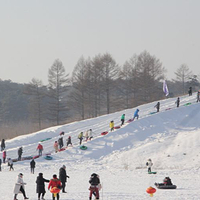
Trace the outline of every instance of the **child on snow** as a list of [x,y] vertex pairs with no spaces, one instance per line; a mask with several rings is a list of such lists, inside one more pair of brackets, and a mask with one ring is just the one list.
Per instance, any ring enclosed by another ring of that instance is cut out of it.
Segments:
[[110,130],[113,131],[114,129],[114,123],[113,119],[110,123]]
[[55,153],[59,152],[58,151],[58,142],[56,140],[54,144]]
[[169,185],[173,185],[170,178],[169,177],[165,177],[163,181],[163,183],[155,183],[156,186],[162,186]]
[[136,109],[135,113],[134,111],[133,121],[136,117],[138,119],[139,118],[139,114],[137,113],[139,113],[139,109]]
[[90,178],[89,183],[91,184],[89,190],[90,190],[89,199],[90,200],[92,199],[92,194],[94,194],[97,200],[99,199],[99,194],[100,184],[100,180],[98,175],[94,173],[93,173]]
[[83,132],[82,132],[78,135],[78,139],[81,141],[79,142],[81,146],[82,143],[83,137]]
[[153,164],[151,159],[148,159],[147,163],[146,164],[146,165],[148,169],[148,173],[151,172],[151,168]]
[[68,147],[68,145],[71,145],[72,146],[71,136],[69,136],[67,140],[67,142],[66,146]]
[[124,123],[125,119],[125,114],[122,114],[121,119],[121,127]]
[[[51,179],[48,186],[48,190],[54,188],[54,187],[60,189],[62,188],[61,183],[62,182],[58,179],[56,174],[54,174],[53,177],[53,179]],[[59,200],[59,193],[56,194],[57,200]],[[53,193],[52,194],[52,199],[55,200],[55,197]]]
[[11,158],[8,158],[8,166],[10,167],[9,171],[13,170],[14,172],[13,163],[13,162]]

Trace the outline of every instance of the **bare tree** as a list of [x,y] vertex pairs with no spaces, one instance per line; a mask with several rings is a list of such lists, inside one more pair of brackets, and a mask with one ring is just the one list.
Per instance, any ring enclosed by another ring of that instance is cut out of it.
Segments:
[[65,99],[66,93],[68,89],[67,87],[69,82],[68,75],[67,73],[66,75],[65,69],[62,63],[59,59],[56,59],[53,64],[49,70],[48,75],[49,86],[48,87],[49,91],[48,92],[48,96],[50,97],[49,106],[49,116],[52,121],[56,122],[56,125],[59,125],[61,121],[63,121],[66,119],[67,115],[67,108]]
[[192,70],[191,72],[189,68],[186,64],[182,64],[176,71],[175,73],[176,77],[175,81],[180,82],[182,85],[182,91],[184,95],[185,93],[185,87],[186,81],[187,83],[192,75]]

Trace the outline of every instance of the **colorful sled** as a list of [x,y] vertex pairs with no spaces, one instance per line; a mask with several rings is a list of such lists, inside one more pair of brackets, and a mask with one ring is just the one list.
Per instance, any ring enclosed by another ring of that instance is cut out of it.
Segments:
[[52,187],[54,188],[51,188],[50,192],[54,195],[54,199],[56,196],[56,194],[60,192],[60,189],[56,187]]
[[129,123],[133,121],[134,121],[134,119],[130,119],[126,122]]
[[37,156],[33,156],[33,159],[39,158],[39,155],[35,155]]
[[101,135],[105,135],[108,134],[108,131],[104,131],[106,132],[102,132]]
[[66,148],[62,148],[58,150],[59,152],[62,151],[66,150]]
[[43,142],[51,139],[53,138],[47,138],[42,140],[39,142]]
[[52,160],[53,158],[54,157],[48,155],[44,157],[46,160]]
[[190,101],[189,103],[184,104],[184,106],[186,106],[191,105]]
[[157,172],[148,172],[148,174],[157,174]]
[[86,150],[87,148],[87,146],[83,145],[81,146],[80,147],[81,150]]
[[31,156],[26,156],[28,157],[23,157],[22,160],[30,160],[34,158]]
[[120,126],[115,126],[114,129],[118,129],[122,127]]

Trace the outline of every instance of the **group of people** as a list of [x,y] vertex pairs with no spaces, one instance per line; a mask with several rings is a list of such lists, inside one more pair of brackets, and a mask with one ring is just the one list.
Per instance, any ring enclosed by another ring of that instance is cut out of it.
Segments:
[[91,140],[93,137],[93,133],[92,129],[90,129],[86,131],[84,136],[83,132],[80,132],[78,136],[79,142],[80,146],[81,145],[84,138],[85,138],[85,141]]

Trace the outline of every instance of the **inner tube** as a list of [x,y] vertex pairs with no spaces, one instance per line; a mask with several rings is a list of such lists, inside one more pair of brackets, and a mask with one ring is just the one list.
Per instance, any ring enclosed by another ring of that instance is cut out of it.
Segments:
[[87,148],[88,147],[83,145],[81,146],[80,147],[81,150],[86,150]]
[[118,129],[122,127],[119,126],[115,126],[114,129]]
[[161,184],[163,185],[157,184],[156,183],[156,187],[159,189],[176,189],[178,187],[175,185],[165,185]]
[[53,138],[47,138],[42,140],[39,142],[43,142],[51,139]]
[[54,194],[56,194],[60,192],[60,189],[56,187],[52,187],[54,188],[51,188],[50,192]]
[[103,132],[102,131],[101,135],[105,135],[109,132],[107,131]]
[[192,103],[188,103],[184,104],[184,106],[192,105],[190,104]]
[[52,160],[53,159],[52,156],[46,155],[48,156],[43,157],[47,160]]

